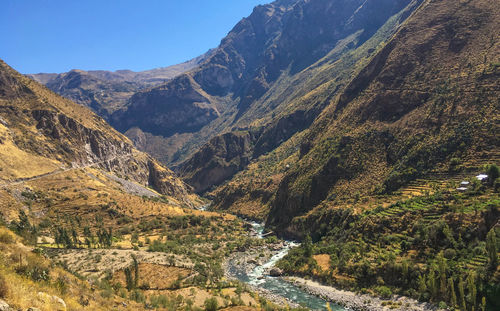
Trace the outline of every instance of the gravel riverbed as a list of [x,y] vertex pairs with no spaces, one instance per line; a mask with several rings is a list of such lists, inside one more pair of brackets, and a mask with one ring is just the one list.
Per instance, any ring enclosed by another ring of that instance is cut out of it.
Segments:
[[311,294],[321,297],[326,300],[343,306],[348,309],[358,311],[386,311],[390,310],[401,311],[426,311],[437,310],[434,305],[427,303],[422,303],[410,298],[402,296],[396,296],[389,300],[385,300],[365,294],[360,294],[348,291],[340,290],[330,286],[326,286],[316,282],[297,277],[284,277],[283,279],[300,287],[305,291]]

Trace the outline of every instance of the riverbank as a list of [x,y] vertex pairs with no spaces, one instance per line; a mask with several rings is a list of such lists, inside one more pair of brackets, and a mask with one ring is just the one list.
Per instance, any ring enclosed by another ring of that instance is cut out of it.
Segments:
[[422,303],[410,298],[402,296],[397,296],[390,300],[383,300],[379,298],[364,294],[359,294],[348,291],[340,290],[330,286],[326,286],[316,282],[297,277],[283,277],[283,279],[301,288],[310,294],[318,296],[326,300],[344,307],[351,310],[360,311],[433,311],[437,309],[434,305],[427,303]]
[[[258,267],[262,266],[285,247],[284,242],[280,242],[272,245],[257,247],[253,247],[247,251],[234,253],[228,258],[227,258],[223,264],[223,268],[226,278],[232,280],[237,280],[241,281],[237,274],[239,273],[249,276]],[[287,305],[293,308],[299,307],[300,305],[282,296],[276,294],[271,291],[248,282],[244,282],[249,289],[257,293],[262,297],[275,304],[282,306]],[[267,277],[268,271],[263,271],[262,275],[257,278],[263,278]]]

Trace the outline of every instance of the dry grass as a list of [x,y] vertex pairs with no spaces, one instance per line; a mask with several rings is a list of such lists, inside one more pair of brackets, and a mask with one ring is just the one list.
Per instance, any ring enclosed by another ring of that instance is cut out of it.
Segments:
[[317,255],[314,255],[313,257],[316,261],[318,265],[323,271],[327,271],[330,270],[330,256],[327,254],[321,254]]
[[0,166],[3,170],[0,170],[0,179],[6,181],[37,176],[55,171],[62,165],[57,161],[29,153],[22,150],[15,145],[11,138],[7,128],[0,123],[0,137],[4,137],[0,146]]
[[116,272],[132,265],[132,255],[136,256],[139,262],[165,266],[170,265],[172,261],[175,266],[190,268],[193,266],[192,262],[187,258],[183,256],[165,253],[141,251],[113,249],[103,249],[93,250],[83,249],[75,250],[53,249],[47,252],[52,257],[54,261],[60,262],[64,262],[70,270],[89,277],[95,277],[99,278],[105,275],[107,271]]
[[9,293],[9,288],[6,281],[4,276],[0,274],[0,298],[6,298]]
[[[179,279],[183,279],[190,275],[191,271],[187,269],[156,264],[140,263],[139,266],[139,277],[138,286],[140,287],[143,285],[148,285],[150,289],[159,290],[170,289],[175,281]],[[125,275],[122,269],[115,273],[113,277],[113,282],[118,282],[124,287],[126,286]]]

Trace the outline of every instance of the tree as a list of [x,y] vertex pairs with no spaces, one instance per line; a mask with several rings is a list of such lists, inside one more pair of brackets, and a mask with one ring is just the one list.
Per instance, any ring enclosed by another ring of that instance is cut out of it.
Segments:
[[139,276],[139,270],[138,263],[137,259],[135,255],[132,255],[133,262],[134,274],[134,287],[136,287],[138,286]]
[[493,164],[491,165],[489,165],[487,171],[488,179],[490,186],[493,185],[495,180],[500,177],[500,169],[497,165]]
[[12,224],[12,229],[25,239],[28,243],[35,245],[37,242],[38,232],[38,228],[34,225],[31,224],[26,213],[22,210],[21,210],[18,217],[19,221],[13,221]]
[[72,232],[73,243],[76,247],[76,245],[80,244],[80,242],[78,238],[78,235],[75,229],[73,227]]
[[461,276],[460,276],[458,284],[459,298],[460,308],[462,311],[466,311],[465,293],[464,288],[464,283]]
[[85,226],[83,232],[85,238],[85,242],[90,250],[94,241],[94,239],[90,229],[88,226]]
[[477,300],[477,295],[476,278],[476,274],[473,270],[468,276],[467,280],[468,298],[468,300],[472,307],[475,308]]
[[447,297],[446,278],[447,264],[446,260],[443,255],[443,251],[442,253],[441,251],[437,257],[439,274],[440,284],[440,292],[443,297]]
[[427,292],[426,278],[425,275],[419,275],[418,278],[418,287],[420,294],[423,294]]
[[432,299],[436,298],[438,295],[438,286],[436,280],[435,266],[434,265],[431,269],[427,279],[427,285]]
[[313,247],[312,240],[310,236],[311,235],[307,235],[304,239],[303,244],[304,254],[306,258],[308,258],[312,256],[313,252]]
[[131,291],[132,290],[135,288],[134,283],[134,281],[132,277],[131,269],[128,267],[124,269],[125,276],[126,280],[126,286],[127,290]]
[[489,259],[490,268],[493,270],[497,269],[498,263],[498,258],[497,241],[496,234],[494,228],[493,228],[488,232],[486,240],[486,248],[488,253]]
[[453,278],[449,278],[448,281],[449,300],[452,309],[457,307],[457,299],[455,291],[455,287]]

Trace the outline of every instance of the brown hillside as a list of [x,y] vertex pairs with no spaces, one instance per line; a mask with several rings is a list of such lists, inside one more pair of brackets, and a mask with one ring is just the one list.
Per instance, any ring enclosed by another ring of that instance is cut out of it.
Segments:
[[448,171],[450,158],[459,158],[474,170],[480,170],[476,164],[483,158],[494,162],[498,160],[499,142],[498,84],[500,73],[500,38],[495,29],[499,28],[500,7],[497,3],[488,1],[428,1],[407,21],[395,36],[348,85],[340,97],[331,104],[312,127],[303,142],[300,154],[301,159],[284,178],[277,192],[269,223],[286,227],[294,216],[303,214],[323,201],[340,202],[356,194],[367,195],[394,191],[408,182],[433,171]]

